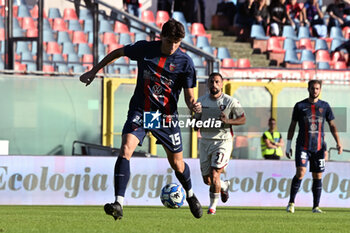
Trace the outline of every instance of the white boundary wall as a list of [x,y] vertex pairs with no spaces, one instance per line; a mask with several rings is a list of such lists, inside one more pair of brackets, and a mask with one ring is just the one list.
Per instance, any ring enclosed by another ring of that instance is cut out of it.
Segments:
[[[0,156],[0,205],[102,205],[107,202],[114,201],[113,172],[116,158],[112,157],[49,156]],[[224,206],[284,206],[288,203],[290,185],[295,169],[293,161],[237,160],[231,160],[224,179],[231,179],[230,194],[230,199]],[[167,183],[178,182],[166,159],[162,158],[131,158],[131,176],[126,195],[125,205],[161,205],[159,198],[161,188]],[[322,207],[350,207],[350,182],[349,163],[329,162],[324,176],[321,203]],[[204,206],[209,204],[208,188],[202,181],[198,159],[185,159],[191,169],[193,188],[200,201]],[[309,173],[302,183],[301,190],[296,199],[297,206],[312,206],[312,194],[311,190],[312,180]]]

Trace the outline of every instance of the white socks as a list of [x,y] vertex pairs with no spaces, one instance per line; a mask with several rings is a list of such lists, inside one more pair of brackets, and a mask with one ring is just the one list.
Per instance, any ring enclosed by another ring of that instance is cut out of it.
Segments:
[[192,187],[191,189],[187,191],[187,198],[189,198],[193,196],[193,192]]
[[122,196],[116,196],[115,201],[119,203],[121,206],[122,207],[123,207],[124,197]]
[[209,197],[210,195],[210,202],[209,209],[214,209],[215,211],[219,200],[220,194],[221,193],[214,193],[210,192],[209,195],[210,193]]

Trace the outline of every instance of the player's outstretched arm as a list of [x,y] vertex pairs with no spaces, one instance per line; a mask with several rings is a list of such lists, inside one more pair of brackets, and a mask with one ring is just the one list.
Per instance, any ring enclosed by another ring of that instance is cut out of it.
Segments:
[[113,51],[107,55],[96,65],[89,71],[80,76],[80,81],[86,84],[87,87],[92,81],[93,81],[95,77],[97,72],[104,67],[110,63],[115,62],[113,61],[119,58],[119,57],[124,56],[124,47],[123,47]]
[[329,124],[330,130],[336,142],[337,146],[338,154],[341,154],[343,150],[343,148],[340,141],[336,125],[334,121],[335,120],[332,120],[328,122]]
[[286,157],[290,159],[292,156],[292,152],[291,145],[292,139],[294,135],[296,124],[297,122],[293,120],[292,120],[289,127],[287,137],[287,143],[286,150],[285,154],[286,152]]

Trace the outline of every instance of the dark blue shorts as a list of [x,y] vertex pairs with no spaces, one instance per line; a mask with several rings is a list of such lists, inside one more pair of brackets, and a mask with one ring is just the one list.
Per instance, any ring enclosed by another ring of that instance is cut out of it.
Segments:
[[321,150],[314,152],[308,150],[304,150],[302,146],[297,146],[296,148],[295,161],[296,167],[307,167],[308,163],[309,162],[310,162],[310,166],[309,171],[312,172],[324,172],[325,170],[325,152],[326,148],[324,145]]
[[143,141],[146,134],[150,131],[157,140],[156,144],[161,144],[163,145],[172,152],[175,153],[181,152],[183,150],[182,145],[182,138],[180,129],[178,125],[175,127],[162,127],[162,123],[160,128],[154,129],[145,129],[143,125],[143,113],[138,111],[131,111],[128,113],[128,117],[125,123],[123,128],[122,135],[130,133],[136,136],[139,140],[139,146],[142,146]]

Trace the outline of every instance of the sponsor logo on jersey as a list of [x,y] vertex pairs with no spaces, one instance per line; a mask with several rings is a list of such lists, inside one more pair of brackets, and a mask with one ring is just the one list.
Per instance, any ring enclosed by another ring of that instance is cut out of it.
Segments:
[[162,87],[159,85],[155,84],[152,88],[152,92],[157,95],[160,95],[162,92]]

